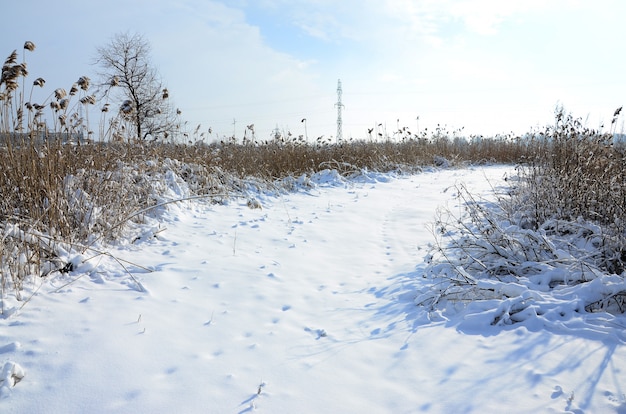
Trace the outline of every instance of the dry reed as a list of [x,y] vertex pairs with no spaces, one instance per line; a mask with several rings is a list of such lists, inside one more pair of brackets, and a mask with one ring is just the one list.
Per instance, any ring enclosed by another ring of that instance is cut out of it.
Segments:
[[[231,139],[210,143],[200,141],[182,144],[170,140],[157,142],[137,141],[126,135],[123,118],[124,111],[132,111],[131,105],[121,104],[121,114],[99,124],[100,140],[92,142],[89,120],[80,105],[97,105],[97,97],[90,92],[90,79],[83,75],[69,90],[58,87],[41,103],[32,102],[32,89],[27,103],[20,91],[20,81],[27,76],[26,62],[19,63],[16,51],[5,60],[0,81],[0,162],[4,167],[0,174],[0,301],[11,291],[17,296],[26,278],[68,269],[65,252],[96,241],[115,240],[123,234],[128,220],[141,221],[141,215],[134,214],[157,204],[158,181],[167,169],[186,181],[194,194],[221,194],[242,189],[242,179],[269,182],[289,176],[300,176],[332,167],[347,175],[365,170],[414,172],[427,165],[459,165],[482,163],[514,163],[527,160],[527,188],[518,194],[533,206],[526,218],[536,226],[554,213],[570,219],[581,215],[614,226],[616,236],[623,228],[626,199],[623,150],[610,144],[607,137],[583,129],[570,118],[564,119],[553,129],[526,137],[501,136],[490,138],[476,136],[466,139],[442,129],[418,136],[406,133],[395,140],[358,140],[333,144],[321,141],[310,143],[278,136],[271,141],[257,142],[254,136],[254,124],[247,126],[253,138],[240,145]],[[52,111],[53,126],[42,121],[44,110]],[[37,77],[32,86],[44,87],[46,80]],[[102,114],[108,113],[110,102],[100,103]],[[34,51],[34,44],[27,42],[24,49]],[[164,88],[162,98],[167,99],[170,93]],[[22,116],[25,108],[29,117]]]

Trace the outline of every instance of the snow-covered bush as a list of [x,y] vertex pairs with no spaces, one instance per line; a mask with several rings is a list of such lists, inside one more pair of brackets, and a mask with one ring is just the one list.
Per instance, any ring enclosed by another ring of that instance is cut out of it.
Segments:
[[615,322],[616,315],[626,312],[626,281],[622,275],[612,274],[602,266],[603,235],[600,228],[592,223],[582,222],[567,223],[553,220],[536,230],[525,228],[514,221],[510,213],[495,205],[473,199],[463,188],[459,188],[459,196],[466,202],[463,217],[455,216],[449,210],[442,211],[433,229],[437,239],[429,258],[429,263],[424,274],[427,283],[417,294],[415,303],[426,308],[432,318],[456,319],[460,329],[479,332],[490,326],[503,326],[521,324],[532,330],[547,328],[557,332],[585,331],[590,335],[601,335],[616,331],[607,325]]
[[432,228],[437,241],[428,257],[429,264],[424,274],[428,283],[418,294],[415,302],[428,308],[435,315],[446,317],[461,314],[464,326],[525,324],[535,328],[548,326],[560,330],[583,328],[595,331],[615,315],[626,312],[626,281],[624,277],[626,258],[626,234],[624,224],[626,217],[622,201],[626,199],[626,189],[623,183],[624,152],[619,145],[609,145],[607,136],[584,128],[572,118],[557,112],[557,126],[532,145],[536,153],[530,155],[528,163],[518,167],[518,177],[510,177],[508,188],[500,189],[495,201],[478,200],[461,185],[456,188],[461,211],[442,210]]

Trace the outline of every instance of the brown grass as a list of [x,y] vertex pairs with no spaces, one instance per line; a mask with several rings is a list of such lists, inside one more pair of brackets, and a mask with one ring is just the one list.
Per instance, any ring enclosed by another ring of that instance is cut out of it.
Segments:
[[[137,141],[126,135],[119,117],[106,121],[104,115],[97,129],[106,140],[93,142],[89,120],[81,116],[81,105],[96,105],[96,96],[90,92],[90,79],[84,75],[68,90],[57,88],[41,103],[31,102],[34,87],[45,87],[43,77],[34,80],[26,103],[23,84],[27,74],[25,58],[21,63],[15,51],[4,62],[0,84],[0,217],[0,301],[12,290],[18,296],[25,279],[68,269],[67,252],[98,242],[115,240],[124,234],[125,226],[141,221],[142,215],[134,214],[157,204],[155,196],[162,185],[159,181],[168,170],[187,182],[194,194],[220,194],[239,190],[243,179],[270,182],[289,176],[309,175],[324,169],[335,169],[347,175],[365,170],[414,172],[425,166],[526,162],[526,187],[519,194],[521,202],[532,207],[524,215],[535,226],[556,215],[564,219],[575,219],[579,216],[599,221],[615,229],[611,234],[617,235],[624,230],[626,195],[623,148],[611,145],[610,137],[583,128],[578,121],[562,115],[555,127],[525,138],[506,136],[487,138],[475,136],[467,139],[438,128],[432,135],[405,136],[395,141],[358,140],[333,144],[321,142],[310,144],[278,137],[270,142],[237,144],[233,140],[211,143],[198,142],[191,144]],[[51,112],[52,126],[43,121],[45,110]],[[27,42],[24,51],[34,51],[34,44]],[[103,115],[110,106],[107,101],[103,107]]]
[[530,153],[527,161],[520,169],[524,179],[518,193],[512,200],[512,205],[516,205],[516,212],[525,227],[544,230],[548,234],[560,235],[571,230],[569,222],[586,222],[596,224],[599,234],[588,235],[602,239],[602,257],[598,259],[598,266],[607,271],[620,274],[624,271],[626,262],[626,147],[623,141],[616,140],[614,133],[597,131],[584,126],[582,121],[559,109],[556,114],[555,126],[546,127],[543,131],[532,134],[529,140]]
[[616,219],[626,219],[626,170],[625,148],[623,143],[614,142],[613,133],[604,133],[584,127],[580,120],[561,112],[557,116],[556,125],[532,136],[532,152],[526,171],[533,179],[528,181],[531,185],[533,197],[534,221],[541,222],[556,215],[562,220],[575,220],[579,217],[605,224],[614,223]]

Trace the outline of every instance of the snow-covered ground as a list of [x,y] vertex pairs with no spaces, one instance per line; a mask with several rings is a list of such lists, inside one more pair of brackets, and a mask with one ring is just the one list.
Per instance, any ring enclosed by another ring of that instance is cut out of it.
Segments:
[[527,413],[533,412],[626,413],[626,351],[620,335],[600,337],[570,330],[566,334],[516,325],[507,328],[463,329],[459,321],[428,319],[426,310],[415,305],[416,292],[422,287],[421,275],[433,236],[429,230],[439,206],[455,207],[454,184],[462,182],[476,194],[487,194],[512,167],[493,166],[458,170],[429,171],[411,176],[368,175],[347,182],[329,172],[316,175],[310,187],[280,196],[256,193],[262,208],[250,208],[248,200],[234,198],[223,206],[195,201],[170,205],[159,221],[146,228],[142,239],[108,250],[114,258],[87,252],[75,272],[51,276],[23,308],[0,320],[0,413]]

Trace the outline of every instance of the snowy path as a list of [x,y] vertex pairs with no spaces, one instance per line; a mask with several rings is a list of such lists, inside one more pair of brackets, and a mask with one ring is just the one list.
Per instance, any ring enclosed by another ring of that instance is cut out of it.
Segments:
[[[14,388],[0,388],[0,413],[361,413],[626,412],[624,364],[626,353],[622,345],[514,328],[494,336],[465,334],[443,324],[421,325],[413,302],[415,279],[432,238],[428,229],[438,205],[455,206],[453,183],[461,181],[480,192],[488,190],[485,174],[500,180],[506,167],[431,172],[384,182],[355,182],[272,198],[261,196],[264,209],[249,209],[243,200],[224,206],[185,204],[173,209],[157,238],[111,252],[116,256],[155,270],[151,273],[129,266],[148,292],[135,291],[127,276],[110,260],[103,260],[99,268],[119,276],[90,274],[55,292],[38,295],[18,314],[0,321],[0,363],[9,360],[19,363],[27,374]],[[42,288],[46,293],[68,282],[59,280]]]

